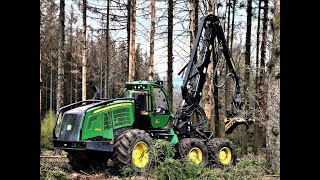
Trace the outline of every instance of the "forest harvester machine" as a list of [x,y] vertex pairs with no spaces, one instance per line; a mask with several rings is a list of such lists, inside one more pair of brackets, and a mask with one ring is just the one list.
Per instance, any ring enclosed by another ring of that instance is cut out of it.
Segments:
[[[221,51],[224,56],[230,72],[226,77],[225,82],[230,75],[234,81],[231,105],[232,109],[225,119],[225,131],[228,135],[240,124],[248,125],[255,121],[251,117],[247,117],[243,114],[239,80],[230,52],[227,46],[225,37],[218,17],[213,15],[202,16],[198,29],[189,61],[179,74],[183,73],[183,81],[181,89],[183,101],[174,114],[170,111],[167,94],[162,81],[135,81],[126,83],[125,98],[110,99],[96,98],[67,105],[57,111],[53,134],[53,143],[55,148],[65,150],[68,154],[69,164],[77,170],[96,165],[111,159],[115,167],[129,166],[136,172],[142,172],[150,167],[152,160],[149,150],[152,145],[152,139],[162,139],[170,142],[175,146],[180,157],[184,157],[197,164],[203,163],[221,166],[236,164],[237,155],[233,144],[229,139],[214,137],[213,131],[204,131],[208,123],[204,110],[199,106],[211,56],[216,67],[219,62]],[[213,68],[211,80],[212,86],[217,86],[213,80],[218,75],[217,68]],[[172,128],[166,128],[170,121]],[[196,121],[192,120],[195,114]],[[202,50],[198,52],[198,48]]]

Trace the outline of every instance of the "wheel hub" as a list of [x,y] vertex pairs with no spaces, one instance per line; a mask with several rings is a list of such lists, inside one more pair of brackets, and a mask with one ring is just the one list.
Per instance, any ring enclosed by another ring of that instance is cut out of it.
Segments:
[[148,149],[148,145],[144,142],[139,142],[134,146],[132,154],[132,160],[133,164],[139,168],[143,168],[144,167],[148,164],[149,160],[149,155],[147,151]]
[[231,155],[231,151],[228,147],[224,147],[220,150],[219,154],[219,158],[222,164],[227,164],[231,161],[232,153]]
[[195,147],[193,148],[192,148],[189,152],[188,156],[190,160],[196,164],[200,164],[202,161],[202,152],[199,148]]

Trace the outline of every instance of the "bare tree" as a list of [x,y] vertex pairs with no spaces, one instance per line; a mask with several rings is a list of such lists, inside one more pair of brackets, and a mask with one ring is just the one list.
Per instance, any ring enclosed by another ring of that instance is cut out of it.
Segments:
[[149,80],[153,81],[154,79],[154,42],[155,26],[155,0],[151,0],[151,23],[150,40],[150,54],[149,71]]
[[86,13],[87,11],[87,1],[85,0],[83,0],[83,6],[82,10],[83,14],[82,18],[83,18],[82,36],[83,40],[82,58],[82,99],[83,101],[86,100],[86,80],[87,62],[87,35],[86,31],[87,25],[86,21],[87,17]]
[[65,2],[64,0],[60,0],[60,5],[59,24],[60,27],[59,32],[59,41],[58,60],[58,75],[57,94],[57,105],[56,103],[57,109],[58,109],[64,105],[64,64],[63,62],[65,50],[64,51],[65,32],[64,33],[65,27],[65,23],[64,25],[65,19]]
[[[231,7],[231,3],[230,1],[232,0],[229,0],[227,3],[228,10],[227,14],[228,12],[227,27],[227,36],[226,40],[227,42],[227,46],[230,47],[229,45],[230,45],[229,41],[230,37],[230,19]],[[225,109],[228,109],[229,108],[230,100],[230,83],[231,82],[227,81],[225,87]],[[228,74],[229,70],[228,66],[226,66],[226,74]],[[232,55],[232,52],[231,53]]]
[[107,15],[106,32],[106,62],[107,64],[105,70],[105,89],[104,87],[105,93],[105,98],[108,98],[110,96],[109,91],[109,78],[108,80],[109,76],[109,22],[110,6],[110,0],[107,0]]
[[275,174],[280,174],[280,0],[274,0],[274,15],[272,19],[271,26],[271,31],[273,35],[272,44],[271,54],[271,58],[267,65],[268,69],[268,76],[269,86],[268,90],[267,111],[268,117],[266,125],[266,137],[267,159],[268,163],[270,166],[271,172]]
[[[208,68],[206,79],[206,81],[204,85],[204,93],[203,91],[204,97],[204,110],[210,125],[208,129],[213,130],[214,126],[214,123],[212,118],[213,104],[213,98],[211,82],[211,78],[213,67],[213,62],[211,63],[209,63]],[[209,3],[209,14],[214,14],[214,0],[210,0]]]
[[199,1],[197,0],[189,0],[190,10],[189,8],[190,30],[190,53],[191,51],[192,50],[196,35],[197,30],[198,18],[198,13]]
[[236,9],[235,11],[236,6],[235,6],[237,2],[237,0],[233,0],[232,5],[232,18],[231,29],[231,33],[230,48],[231,54],[233,54],[233,48],[234,32],[234,27],[235,13]]
[[[255,99],[258,100],[259,74],[259,54],[260,36],[260,20],[261,8],[261,4],[262,0],[259,0],[258,11],[258,17],[257,24],[258,22],[257,29],[256,50],[256,75],[255,90],[256,94]],[[254,142],[253,151],[256,155],[260,154],[260,152],[262,145],[262,125],[260,119],[258,118],[254,126]],[[257,117],[259,117],[258,111],[257,110],[259,109],[259,105],[256,103],[255,102],[255,106]]]
[[130,44],[129,51],[129,79],[127,80],[131,81],[135,80],[135,40],[136,22],[136,0],[130,0],[131,4],[130,5],[130,39],[129,46]]
[[[248,0],[247,3],[247,26],[246,35],[246,39],[245,62],[245,78],[244,89],[245,105],[245,109],[248,110],[249,110],[249,95],[250,75],[250,66],[251,46],[251,33],[252,13],[252,0]],[[243,128],[242,144],[241,149],[241,154],[247,154],[248,152],[248,136],[246,130],[245,132],[245,128]]]
[[173,58],[172,47],[173,40],[172,42],[173,30],[173,0],[168,0],[168,68],[167,72],[168,86],[167,85],[168,94],[170,105],[170,109],[172,112],[172,106],[173,88],[172,78],[173,70],[172,68],[173,64]]
[[261,56],[260,67],[259,86],[259,95],[258,99],[259,105],[259,121],[264,122],[265,120],[266,104],[266,100],[265,96],[266,96],[267,89],[265,81],[265,73],[266,75],[265,66],[266,58],[267,38],[267,33],[268,23],[267,25],[268,19],[268,0],[264,0],[264,14],[262,27],[262,31],[261,50]]

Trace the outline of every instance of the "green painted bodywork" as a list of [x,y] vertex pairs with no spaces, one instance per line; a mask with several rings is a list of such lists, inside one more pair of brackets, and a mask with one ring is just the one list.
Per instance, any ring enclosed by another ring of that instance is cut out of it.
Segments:
[[172,128],[170,128],[170,134],[174,135],[173,136],[172,140],[170,141],[172,144],[176,144],[180,141],[179,140],[176,134]]
[[[134,125],[135,119],[135,114],[136,106],[135,101],[131,100],[117,100],[109,104],[95,107],[90,105],[84,106],[74,110],[79,112],[83,111],[83,114],[79,120],[80,122],[80,128],[77,136],[79,141],[85,140],[89,140],[92,138],[98,138],[96,137],[105,138],[114,141],[114,130],[121,128],[130,127]],[[131,98],[132,93],[137,93],[146,99],[146,107],[145,111],[138,116],[143,118],[142,119],[150,121],[150,123],[145,124],[151,127],[144,127],[150,129],[163,129],[174,116],[169,110],[170,109],[166,92],[162,85],[157,83],[153,81],[136,81],[126,83],[126,87],[127,89],[125,93],[126,97]],[[155,87],[160,88],[158,94],[160,98],[159,92],[165,93],[161,95],[160,101],[164,97],[163,103],[167,103],[168,111],[162,114],[155,112],[155,95],[153,91]],[[173,129],[171,127],[170,132],[173,136],[170,142],[174,144],[178,143],[178,138]],[[71,109],[69,113],[72,111]]]
[[134,110],[134,102],[130,100],[124,101],[116,101],[107,105],[103,106],[96,107],[88,110],[85,117],[83,124],[82,131],[82,139],[85,140],[98,136],[103,136],[101,137],[114,140],[113,129],[116,129],[124,127],[132,126],[135,117]]

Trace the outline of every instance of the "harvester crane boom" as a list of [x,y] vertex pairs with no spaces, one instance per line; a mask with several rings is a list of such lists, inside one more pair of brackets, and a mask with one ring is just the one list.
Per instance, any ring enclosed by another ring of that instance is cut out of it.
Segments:
[[[236,72],[235,66],[231,56],[231,53],[227,45],[223,30],[220,24],[219,17],[210,14],[206,16],[201,17],[197,32],[196,38],[192,49],[190,59],[186,66],[179,72],[179,76],[184,71],[183,78],[183,82],[181,87],[182,95],[183,100],[181,105],[178,109],[174,118],[174,127],[177,127],[179,121],[190,121],[190,118],[194,111],[201,120],[197,128],[202,128],[207,125],[205,114],[203,110],[199,105],[199,103],[202,97],[202,92],[204,85],[206,81],[206,77],[211,56],[215,46],[218,46],[222,51],[226,61],[226,63],[231,73],[227,74],[225,81],[222,85],[217,85],[213,83],[212,84],[220,88],[224,86],[224,84],[230,76],[234,79],[235,84],[232,96],[232,103],[234,109],[238,115],[242,107],[240,87],[239,78]],[[211,78],[212,83],[217,74],[216,67]],[[199,56],[198,55],[198,48],[200,49]],[[202,36],[204,30],[204,34],[202,38]],[[198,43],[201,41],[203,43]]]

